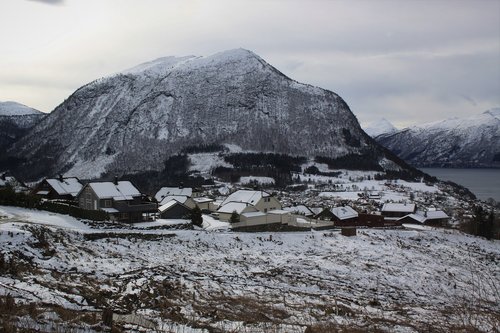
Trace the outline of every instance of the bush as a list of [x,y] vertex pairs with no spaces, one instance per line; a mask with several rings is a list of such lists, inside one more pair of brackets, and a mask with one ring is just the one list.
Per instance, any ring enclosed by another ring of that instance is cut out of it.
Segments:
[[99,210],[88,210],[78,207],[71,205],[47,201],[43,202],[36,208],[56,213],[65,214],[78,218],[90,220],[95,221],[102,221],[109,220],[109,216],[106,212]]
[[98,210],[87,210],[76,206],[71,202],[66,203],[46,201],[42,202],[40,198],[30,194],[14,192],[10,187],[0,189],[0,205],[13,206],[38,209],[63,214],[70,215],[74,217],[96,221],[100,221],[109,220],[109,216],[106,212]]

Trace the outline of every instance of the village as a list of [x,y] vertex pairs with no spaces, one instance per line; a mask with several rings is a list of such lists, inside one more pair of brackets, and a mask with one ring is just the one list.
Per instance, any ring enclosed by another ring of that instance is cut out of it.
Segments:
[[316,179],[311,175],[303,174],[303,183],[289,186],[284,190],[273,189],[272,179],[264,177],[242,177],[241,183],[233,184],[220,182],[195,188],[182,186],[160,187],[156,193],[148,194],[142,193],[131,181],[123,180],[81,182],[77,177],[65,177],[47,178],[36,184],[30,189],[11,176],[1,175],[0,187],[9,186],[17,192],[26,193],[54,206],[71,207],[71,211],[79,210],[78,218],[90,212],[89,219],[139,225],[145,222],[162,226],[167,221],[176,221],[184,224],[192,220],[193,214],[202,215],[203,222],[197,227],[230,229],[237,231],[293,231],[333,229],[340,229],[344,235],[356,234],[356,228],[392,228],[425,226],[442,227],[454,226],[470,217],[470,202],[445,194],[446,188],[423,182],[408,182],[401,180],[374,180],[372,174],[345,170],[339,175],[334,183],[330,179]]
[[235,183],[221,182],[198,187],[173,186],[161,187],[152,194],[142,193],[133,182],[116,178],[110,181],[82,181],[74,177],[47,178],[29,187],[10,176],[0,175],[0,270],[1,308],[6,309],[9,299],[15,299],[12,312],[5,315],[4,328],[15,322],[17,327],[69,332],[99,332],[103,324],[117,331],[144,332],[166,331],[171,332],[322,332],[331,328],[376,327],[386,331],[419,332],[432,324],[444,332],[458,326],[489,329],[495,326],[498,309],[498,248],[497,241],[469,235],[458,230],[464,221],[473,220],[473,206],[481,203],[456,193],[456,188],[446,184],[380,179],[372,172],[341,170],[334,178],[300,173],[301,182],[277,190],[269,177],[245,176]]

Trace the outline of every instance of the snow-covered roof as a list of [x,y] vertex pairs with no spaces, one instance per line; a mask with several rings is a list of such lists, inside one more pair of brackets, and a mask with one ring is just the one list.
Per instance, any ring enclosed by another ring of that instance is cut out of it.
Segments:
[[403,219],[404,219],[408,217],[411,218],[416,221],[420,223],[424,223],[426,220],[427,219],[423,216],[418,214],[410,214],[400,218]]
[[189,198],[189,197],[181,195],[170,195],[172,196],[167,196],[165,197],[161,200],[159,202],[160,205],[163,205],[173,200],[174,200],[184,205]]
[[162,212],[166,211],[171,208],[177,204],[183,204],[173,199],[164,204],[157,209],[161,212]]
[[210,198],[204,197],[199,197],[197,198],[193,198],[193,200],[197,203],[201,203],[212,202],[215,200]]
[[449,218],[449,217],[444,211],[438,210],[434,210],[436,211],[427,211],[427,215],[426,216],[428,220],[433,219],[440,219]]
[[76,196],[83,186],[76,177],[72,177],[70,178],[62,178],[62,180],[58,178],[46,179],[46,182],[60,195],[68,195]]
[[117,209],[113,208],[102,208],[100,209],[108,213],[118,213],[119,211]]
[[247,203],[253,205],[257,204],[257,203],[261,198],[266,197],[270,197],[270,194],[266,192],[262,191],[244,190],[238,190],[230,195],[223,201],[222,206],[228,203],[232,202],[236,202]]
[[415,204],[401,203],[385,203],[382,208],[381,212],[404,212],[413,213],[415,210]]
[[113,182],[96,182],[88,184],[100,199],[113,199],[116,201],[132,200],[133,198],[141,195],[138,189],[129,181],[120,181],[116,184]]
[[268,211],[269,214],[279,215],[283,215],[290,214],[290,212],[286,210],[283,210],[278,209],[274,210]]
[[445,219],[450,217],[444,212],[440,210],[431,210],[426,212],[422,211],[418,211],[414,214],[410,214],[400,219],[402,219],[408,217],[409,217],[420,223],[424,223],[427,221],[437,219]]
[[249,217],[256,217],[265,216],[266,214],[262,212],[258,211],[256,212],[247,212],[240,214],[243,216],[248,218]]
[[296,205],[298,206],[284,207],[283,209],[290,212],[298,214],[303,214],[301,215],[307,216],[314,215],[315,213],[305,205]]
[[[234,211],[236,211],[236,213],[241,214],[246,207],[247,209],[248,205],[246,203],[238,202],[229,202],[229,203],[222,205],[218,210],[219,213],[231,213]],[[256,209],[252,207],[254,211]]]
[[183,188],[177,187],[162,187],[155,195],[155,199],[160,202],[164,198],[168,196],[184,196],[191,197],[192,195],[192,188],[187,188],[181,187]]
[[333,216],[334,215],[341,220],[343,220],[358,217],[358,212],[349,206],[343,206],[341,207],[335,207],[329,210],[332,212]]
[[323,210],[323,208],[319,207],[311,207],[310,209],[313,213],[317,215],[318,214],[322,212]]

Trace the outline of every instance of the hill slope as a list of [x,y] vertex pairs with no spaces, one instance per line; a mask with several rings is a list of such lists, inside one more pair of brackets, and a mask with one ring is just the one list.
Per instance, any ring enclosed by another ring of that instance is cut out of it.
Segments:
[[[0,207],[0,244],[5,261],[5,273],[0,277],[4,292],[19,300],[16,304],[36,303],[36,308],[53,315],[42,316],[32,310],[34,321],[48,327],[47,322],[58,320],[51,305],[78,311],[74,316],[62,316],[69,323],[83,326],[85,332],[94,332],[81,319],[85,313],[100,313],[106,308],[122,313],[143,315],[146,322],[154,322],[149,331],[186,332],[203,332],[192,327],[203,327],[205,331],[226,332],[373,332],[373,326],[380,332],[427,332],[432,325],[436,332],[494,332],[498,324],[499,299],[498,286],[500,251],[499,243],[445,229],[410,230],[366,229],[359,231],[356,237],[343,237],[337,230],[270,234],[156,229],[161,220],[141,225],[92,224],[63,215],[12,207]],[[51,331],[76,331],[75,327]],[[33,323],[25,319],[19,323]]]
[[12,144],[22,136],[45,116],[45,114],[37,110],[16,102],[9,101],[5,102],[0,102],[0,151],[4,153]]
[[80,88],[59,106],[10,151],[17,157],[26,159],[22,169],[32,178],[63,172],[85,178],[97,177],[103,173],[131,173],[147,170],[160,170],[166,158],[188,147],[203,144],[230,144],[238,146],[244,151],[274,152],[312,157],[319,155],[333,158],[346,155],[370,153],[370,157],[386,166],[395,164],[387,163],[382,149],[362,131],[356,119],[343,99],[333,92],[297,82],[287,77],[252,52],[240,48],[205,57],[167,57],[143,64],[118,74],[95,81]]
[[392,134],[385,134],[378,136],[376,140],[412,165],[423,167],[500,167],[500,109],[496,108],[485,112],[481,114],[464,118],[455,118],[411,127]]

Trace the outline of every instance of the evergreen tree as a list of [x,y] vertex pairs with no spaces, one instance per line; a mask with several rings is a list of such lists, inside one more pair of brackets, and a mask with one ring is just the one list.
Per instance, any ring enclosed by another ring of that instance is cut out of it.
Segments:
[[229,223],[236,223],[240,222],[240,218],[239,214],[235,211],[233,211],[229,221],[231,222]]
[[202,227],[203,222],[202,213],[199,207],[197,205],[191,212],[191,223],[196,226],[201,227]]

